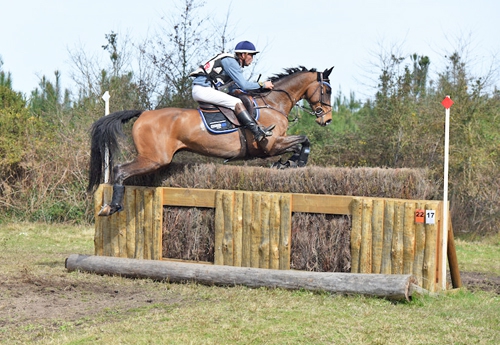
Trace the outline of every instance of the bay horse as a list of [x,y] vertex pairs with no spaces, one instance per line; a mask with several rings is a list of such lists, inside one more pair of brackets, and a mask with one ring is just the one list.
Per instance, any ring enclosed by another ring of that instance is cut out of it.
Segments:
[[[253,140],[253,136],[249,131],[240,129],[229,134],[214,134],[209,132],[205,126],[198,109],[167,108],[147,111],[131,110],[119,111],[100,118],[91,126],[91,150],[88,191],[92,192],[100,182],[105,168],[105,156],[109,155],[109,164],[112,168],[110,181],[113,186],[113,191],[111,203],[102,207],[98,216],[108,216],[122,209],[124,190],[124,182],[128,177],[149,173],[170,164],[176,151],[185,150],[208,156],[223,158],[230,160],[257,157],[261,158],[275,156],[287,153],[293,153],[290,162],[295,166],[304,166],[307,162],[311,143],[305,135],[287,136],[288,122],[288,114],[299,100],[304,99],[309,103],[318,125],[327,126],[332,121],[331,92],[329,77],[333,67],[322,72],[301,67],[285,69],[285,73],[276,75],[270,79],[274,85],[273,90],[252,95],[260,115],[258,122],[264,126],[275,125],[273,135],[258,143]],[[113,158],[119,152],[118,137],[123,135],[122,125],[137,117],[132,129],[132,137],[137,153],[136,157],[130,162],[113,166]]]

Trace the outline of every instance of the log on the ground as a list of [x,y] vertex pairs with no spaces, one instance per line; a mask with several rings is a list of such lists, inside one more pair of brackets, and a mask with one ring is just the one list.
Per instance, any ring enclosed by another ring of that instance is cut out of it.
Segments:
[[413,291],[413,284],[417,284],[416,279],[411,275],[398,275],[314,272],[225,266],[168,261],[131,259],[101,256],[92,256],[73,254],[66,259],[66,268],[70,271],[82,271],[108,275],[115,275],[136,278],[147,278],[172,282],[196,282],[208,285],[242,285],[254,288],[262,287],[292,289],[302,289],[342,294],[355,294],[382,297],[390,299],[409,299]]

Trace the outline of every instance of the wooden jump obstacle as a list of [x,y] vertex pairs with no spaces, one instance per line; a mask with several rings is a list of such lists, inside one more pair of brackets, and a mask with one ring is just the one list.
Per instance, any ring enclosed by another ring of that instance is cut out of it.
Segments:
[[[453,286],[457,288],[461,285],[451,226],[448,230],[448,250],[443,255],[442,244],[443,232],[441,219],[443,203],[439,201],[426,201],[292,193],[275,193],[160,187],[155,188],[126,186],[123,211],[108,217],[96,217],[95,234],[95,255],[128,258],[162,260],[162,234],[163,206],[202,207],[215,209],[215,246],[214,265],[223,265],[286,270],[290,269],[291,221],[293,212],[333,214],[351,216],[351,273],[365,273],[409,275],[416,277],[419,286],[432,292],[439,291],[446,280],[446,272],[442,272],[442,263],[448,256]],[[100,185],[95,194],[95,209],[96,215],[103,203],[110,201],[111,185]],[[434,213],[433,222],[416,222],[415,213],[416,209]]]

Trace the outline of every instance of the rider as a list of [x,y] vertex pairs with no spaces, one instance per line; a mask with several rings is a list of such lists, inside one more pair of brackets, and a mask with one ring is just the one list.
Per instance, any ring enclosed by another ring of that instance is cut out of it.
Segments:
[[254,55],[258,53],[253,43],[246,41],[242,41],[237,44],[234,51],[234,55],[225,53],[219,54],[189,75],[195,77],[193,82],[192,95],[194,100],[213,104],[232,109],[241,124],[250,130],[257,142],[264,140],[266,136],[271,136],[274,125],[264,129],[256,123],[254,119],[248,112],[240,99],[220,90],[227,87],[228,83],[237,85],[229,86],[229,90],[237,88],[247,91],[261,89],[259,88],[273,89],[274,85],[271,81],[259,82],[251,82],[245,79],[242,69],[252,63]]

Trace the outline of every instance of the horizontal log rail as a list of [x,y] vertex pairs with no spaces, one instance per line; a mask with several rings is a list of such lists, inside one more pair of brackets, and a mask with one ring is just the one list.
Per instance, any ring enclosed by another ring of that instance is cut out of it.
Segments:
[[196,264],[182,262],[142,260],[121,258],[92,256],[73,254],[66,259],[65,266],[68,271],[77,271],[88,272],[105,275],[116,275],[134,278],[144,278],[172,282],[196,282],[201,284],[229,286],[242,285],[254,288],[267,287],[293,290],[302,289],[342,294],[358,294],[398,300],[409,299],[413,293],[416,280],[412,275],[393,275],[314,272],[255,268]]

